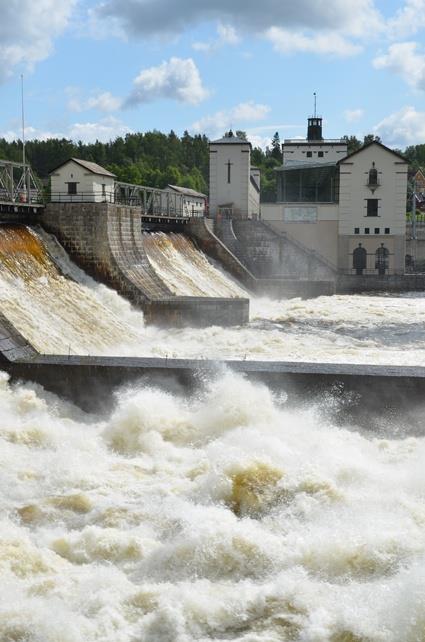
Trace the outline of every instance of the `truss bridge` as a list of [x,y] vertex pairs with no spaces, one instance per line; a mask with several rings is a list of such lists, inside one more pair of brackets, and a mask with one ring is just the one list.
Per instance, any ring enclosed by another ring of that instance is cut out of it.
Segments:
[[44,205],[42,195],[42,188],[28,164],[26,164],[4,160],[0,160],[0,213],[5,214],[36,214]]
[[145,222],[151,222],[169,220],[170,222],[175,221],[186,221],[196,215],[184,194],[175,193],[165,190],[121,182],[115,182],[114,202],[118,204],[140,207],[142,218]]

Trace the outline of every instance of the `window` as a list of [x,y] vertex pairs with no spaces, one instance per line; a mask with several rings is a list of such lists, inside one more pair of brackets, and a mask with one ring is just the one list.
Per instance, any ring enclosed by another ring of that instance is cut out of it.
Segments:
[[368,183],[369,187],[378,186],[378,172],[373,163],[373,167],[369,170],[369,178]]
[[363,233],[368,234],[370,233],[370,228],[365,228],[365,232]]
[[312,153],[311,151],[307,151],[307,157],[311,158],[312,157]]
[[102,196],[106,196],[106,184],[102,184]]
[[324,157],[324,153],[323,151],[319,151],[318,153],[318,157],[322,158]]
[[354,232],[355,234],[359,234],[360,232],[360,228],[356,227],[355,229],[354,227]]
[[68,182],[68,195],[76,195],[77,193],[77,183],[75,182]]
[[367,216],[370,217],[374,217],[378,216],[378,199],[367,199]]
[[229,159],[227,166],[227,183],[230,184],[231,182],[231,168],[232,164]]
[[380,234],[380,228],[374,228],[374,233],[376,234]]
[[385,228],[385,234],[390,234],[390,228]]

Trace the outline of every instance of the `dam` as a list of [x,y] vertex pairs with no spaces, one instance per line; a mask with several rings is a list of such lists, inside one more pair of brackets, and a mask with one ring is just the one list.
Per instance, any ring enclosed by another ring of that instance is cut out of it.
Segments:
[[[294,293],[294,282],[268,280],[234,253],[199,219],[187,223],[187,230],[141,232],[139,212],[101,204],[60,207],[18,226],[8,211],[8,224],[0,225],[0,500],[1,506],[0,567],[4,588],[0,612],[0,639],[36,642],[127,642],[274,641],[314,640],[320,642],[415,642],[423,638],[423,484],[423,402],[425,375],[425,297],[420,293],[317,296],[307,299],[307,281]],[[262,269],[266,266],[269,237],[258,224],[256,235],[263,240]],[[272,242],[274,266],[284,244]],[[202,324],[191,324],[193,310],[199,310]],[[303,252],[297,245],[292,254],[299,260]],[[314,285],[326,292],[326,279]],[[168,323],[155,322],[163,314]]]
[[151,642],[258,639],[264,642],[302,639],[338,642],[420,640],[423,617],[423,454],[424,448],[422,408],[425,354],[425,297],[420,293],[277,299],[259,297],[200,252],[186,235],[153,233],[146,237],[145,254],[167,288],[176,296],[250,298],[249,320],[239,325],[169,328],[147,322],[144,311],[76,265],[56,238],[41,227],[2,225],[0,229],[0,408],[1,508],[0,567],[5,588],[0,609],[0,639],[57,642],[130,642],[138,638]]

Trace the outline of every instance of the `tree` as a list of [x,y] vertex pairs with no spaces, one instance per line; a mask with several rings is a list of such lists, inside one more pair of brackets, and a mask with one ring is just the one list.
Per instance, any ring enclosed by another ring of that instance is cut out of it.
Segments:
[[345,135],[344,137],[343,135],[343,139],[347,144],[347,153],[350,154],[358,150],[362,147],[362,143],[361,142],[357,137],[353,135],[349,136]]
[[380,137],[373,134],[367,134],[369,135],[365,135],[364,138],[363,145],[365,145],[369,144],[373,142],[381,143],[381,139]]
[[276,159],[279,163],[282,163],[283,159],[279,134],[278,132],[275,132],[271,142],[271,156]]

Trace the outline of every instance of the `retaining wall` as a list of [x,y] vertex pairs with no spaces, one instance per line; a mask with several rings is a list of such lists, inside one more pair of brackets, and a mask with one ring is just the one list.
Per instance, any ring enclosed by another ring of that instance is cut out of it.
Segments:
[[343,294],[350,294],[366,292],[394,292],[421,291],[425,291],[425,274],[387,275],[381,275],[375,274],[373,275],[339,275],[337,279],[337,292]]
[[[233,276],[239,280],[250,290],[260,295],[281,298],[301,297],[308,298],[323,295],[332,295],[335,291],[335,284],[334,279],[315,279],[303,278],[301,274],[292,278],[288,275],[274,276],[262,270],[267,276],[259,276],[251,271],[252,264],[249,259],[251,250],[250,246],[244,244],[235,234],[231,220],[224,219],[216,226],[217,234],[212,230],[213,220],[194,219],[189,222],[187,231],[196,241],[198,245],[204,252],[220,262]],[[257,225],[255,221],[243,221],[248,227]],[[271,231],[272,236],[278,236]]]
[[54,203],[47,206],[42,219],[43,226],[57,237],[78,265],[99,280],[113,287],[137,306],[143,309],[147,322],[163,325],[183,326],[230,325],[239,325],[249,321],[249,299],[197,297],[175,297],[154,271],[144,250],[141,229],[140,208],[112,205],[107,203],[65,204]]

